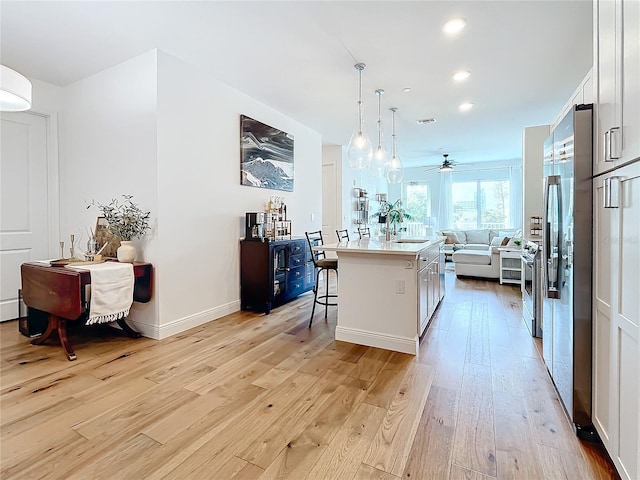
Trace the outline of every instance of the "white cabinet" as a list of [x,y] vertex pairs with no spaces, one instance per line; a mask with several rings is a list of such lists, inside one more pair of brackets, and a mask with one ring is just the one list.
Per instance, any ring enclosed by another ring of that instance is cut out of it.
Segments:
[[594,174],[600,173],[640,157],[640,87],[640,9],[640,2],[636,0],[595,0],[594,5],[594,83],[595,87],[594,116]]
[[594,221],[593,350],[593,422],[622,479],[640,479],[640,392],[639,388],[640,370],[639,329],[640,319],[640,288],[638,278],[640,270],[640,161],[623,167],[608,175],[594,178]]
[[435,245],[428,249],[421,252],[419,259],[418,282],[418,298],[419,306],[418,310],[419,336],[423,334],[440,301],[444,296],[444,285],[441,284],[441,274],[440,270],[443,259],[444,252],[440,252],[440,245]]
[[517,284],[521,284],[521,256],[522,252],[520,249],[516,250],[506,249],[500,249],[500,284],[508,283]]

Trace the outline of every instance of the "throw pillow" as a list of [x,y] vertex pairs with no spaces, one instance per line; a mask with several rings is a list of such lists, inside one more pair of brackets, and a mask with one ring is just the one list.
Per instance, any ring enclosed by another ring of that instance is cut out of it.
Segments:
[[501,242],[500,246],[507,246],[511,240],[510,237],[504,237]]
[[460,243],[458,238],[456,234],[452,232],[442,232],[443,236],[445,236],[446,237],[445,244],[456,244]]
[[502,242],[504,241],[505,237],[501,237],[497,236],[491,240],[490,246],[502,246]]

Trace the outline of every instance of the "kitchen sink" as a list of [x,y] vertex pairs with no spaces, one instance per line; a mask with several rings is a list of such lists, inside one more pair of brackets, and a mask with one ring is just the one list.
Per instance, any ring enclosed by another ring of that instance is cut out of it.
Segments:
[[396,239],[391,241],[394,243],[423,243],[428,242],[431,240],[429,239],[409,238],[400,238],[402,239]]

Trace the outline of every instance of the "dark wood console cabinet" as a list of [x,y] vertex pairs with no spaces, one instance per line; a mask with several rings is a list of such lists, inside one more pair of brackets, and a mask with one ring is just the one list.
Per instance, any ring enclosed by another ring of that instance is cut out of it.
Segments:
[[292,239],[269,241],[241,240],[241,310],[265,311],[266,315],[270,313],[271,308],[282,304],[313,288],[315,283],[315,272],[308,244],[305,238],[292,238]]

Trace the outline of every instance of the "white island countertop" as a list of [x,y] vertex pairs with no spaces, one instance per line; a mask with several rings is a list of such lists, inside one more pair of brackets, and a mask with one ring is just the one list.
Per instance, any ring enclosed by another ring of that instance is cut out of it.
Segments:
[[442,242],[446,237],[439,237],[425,238],[404,238],[392,240],[388,242],[384,240],[380,240],[373,238],[366,238],[344,242],[329,244],[325,244],[314,248],[314,250],[334,251],[340,253],[378,254],[403,255],[416,255],[421,251],[434,245]]

